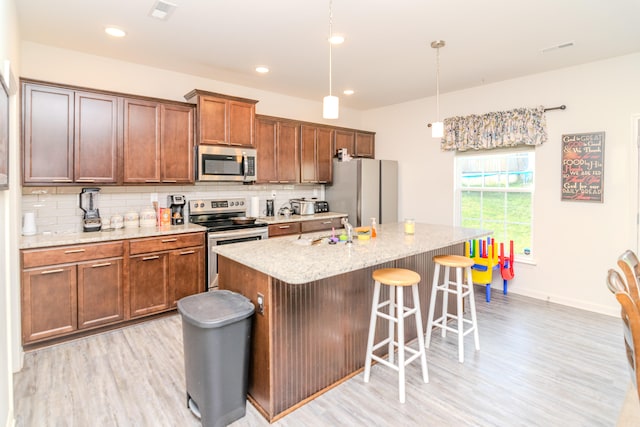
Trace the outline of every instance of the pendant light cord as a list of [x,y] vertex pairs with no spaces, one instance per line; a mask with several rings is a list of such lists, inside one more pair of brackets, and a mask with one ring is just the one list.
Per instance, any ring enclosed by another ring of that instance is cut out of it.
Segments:
[[437,114],[436,113],[437,120],[435,121],[439,122],[439,73],[440,69],[439,60],[439,52],[440,48],[439,46],[436,50],[436,96]]
[[332,34],[332,0],[330,0],[329,5],[329,40],[328,38],[329,44],[329,96],[332,96],[332,44],[331,40]]

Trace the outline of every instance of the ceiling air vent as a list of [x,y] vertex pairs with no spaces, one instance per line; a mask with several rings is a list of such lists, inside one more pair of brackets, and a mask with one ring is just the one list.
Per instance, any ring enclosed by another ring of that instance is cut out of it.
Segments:
[[156,19],[165,21],[169,19],[169,18],[175,10],[178,5],[162,0],[158,0],[153,6],[149,12],[149,16]]

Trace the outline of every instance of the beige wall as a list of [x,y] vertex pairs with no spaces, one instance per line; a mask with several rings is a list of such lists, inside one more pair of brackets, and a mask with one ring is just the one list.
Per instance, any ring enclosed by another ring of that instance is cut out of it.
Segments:
[[[534,205],[534,265],[515,264],[515,278],[509,286],[509,291],[589,310],[617,315],[620,310],[615,300],[606,288],[604,279],[608,269],[614,267],[618,256],[627,248],[636,249],[637,163],[638,155],[633,136],[633,117],[640,114],[640,54],[631,55],[441,95],[440,102],[441,116],[477,114],[522,107],[567,105],[566,111],[546,112],[549,141],[536,149],[536,187]],[[438,140],[432,139],[425,124],[435,118],[435,99],[430,98],[365,112],[363,126],[376,130],[376,155],[382,158],[398,159],[400,166],[400,217],[411,216],[420,221],[451,224],[453,220],[453,173],[454,153],[440,151]],[[562,134],[605,130],[605,158],[604,203],[568,202],[560,200],[560,139]]]

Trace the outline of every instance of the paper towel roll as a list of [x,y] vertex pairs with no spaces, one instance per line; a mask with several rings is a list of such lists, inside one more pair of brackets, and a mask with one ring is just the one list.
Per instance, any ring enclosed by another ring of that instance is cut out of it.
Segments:
[[248,214],[249,217],[259,217],[260,215],[260,210],[259,206],[260,200],[258,196],[252,196],[250,200],[250,206]]

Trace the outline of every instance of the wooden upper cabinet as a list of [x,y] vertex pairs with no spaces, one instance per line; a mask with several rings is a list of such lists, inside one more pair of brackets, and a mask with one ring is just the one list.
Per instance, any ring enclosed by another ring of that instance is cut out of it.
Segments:
[[126,98],[124,102],[124,134],[123,147],[124,153],[123,176],[124,183],[160,183],[160,129],[161,105],[156,102]]
[[294,122],[259,116],[256,120],[256,146],[258,158],[258,181],[265,183],[300,183],[299,137],[300,124]]
[[120,139],[118,126],[119,108],[119,98],[115,96],[88,92],[76,92],[75,96],[74,181],[80,183],[115,183],[118,179],[118,152]]
[[179,105],[163,104],[161,108],[161,179],[163,183],[195,183],[194,164],[194,139],[193,135],[194,123],[194,111],[193,107]]
[[23,85],[22,91],[23,131],[23,183],[27,184],[42,183],[73,183],[74,135],[74,90],[59,88],[43,85],[28,83]]
[[348,154],[353,155],[355,154],[355,131],[349,130],[339,129],[334,130],[334,137],[335,141],[334,148],[334,154],[336,154],[338,150],[345,148],[347,149]]
[[311,126],[303,124],[300,131],[301,133],[300,153],[301,163],[301,183],[328,183],[332,181],[333,136],[333,132],[332,128]]
[[197,138],[198,144],[243,146],[248,147],[255,147],[254,127],[255,123],[255,105],[258,101],[199,90],[194,90],[185,95],[185,99],[197,105]]
[[277,134],[277,121],[265,118],[258,117],[256,120],[255,140],[257,153],[257,181],[263,183],[278,183],[277,157],[276,152],[277,148],[276,144]]
[[374,140],[375,134],[371,133],[361,132],[356,132],[355,137],[355,155],[359,157],[365,157],[374,158],[375,154],[375,145]]

